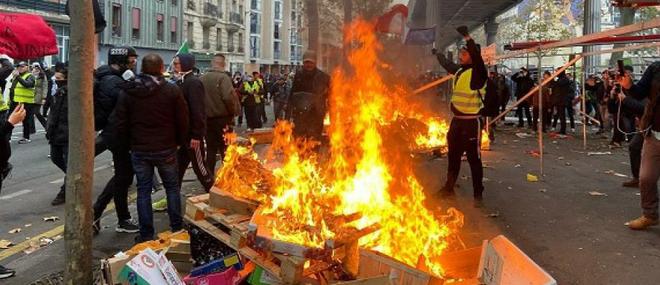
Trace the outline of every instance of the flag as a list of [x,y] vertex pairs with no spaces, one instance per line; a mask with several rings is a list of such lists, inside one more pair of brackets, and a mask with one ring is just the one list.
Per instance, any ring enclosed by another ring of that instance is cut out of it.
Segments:
[[429,28],[412,28],[406,27],[405,31],[404,44],[409,45],[427,45],[431,44],[435,42],[436,31],[436,27],[434,26]]
[[179,49],[176,54],[177,55],[182,54],[186,54],[190,53],[189,50],[189,45],[187,41],[188,40],[184,41]]
[[408,9],[406,5],[399,4],[392,7],[389,11],[378,18],[376,26],[376,31],[384,33],[390,33],[403,34],[404,30],[405,23],[408,16]]
[[4,54],[16,60],[31,59],[57,54],[58,50],[55,33],[42,17],[35,15],[27,14],[5,13],[0,13],[0,54]]

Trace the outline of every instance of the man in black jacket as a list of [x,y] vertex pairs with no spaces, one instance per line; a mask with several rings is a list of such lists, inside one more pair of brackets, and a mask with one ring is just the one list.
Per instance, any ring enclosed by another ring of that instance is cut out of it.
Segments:
[[[7,120],[1,119],[0,122],[0,192],[2,188],[2,182],[8,175],[11,170],[11,165],[8,161],[11,155],[11,147],[7,138],[11,133],[15,125],[22,121],[26,116],[26,112],[22,104],[19,104],[9,116]],[[15,271],[0,265],[0,279],[4,279],[9,278],[15,275]]]
[[303,69],[294,76],[292,87],[288,99],[286,111],[286,119],[291,121],[294,125],[293,134],[297,137],[321,141],[323,129],[323,122],[327,109],[328,100],[330,85],[330,77],[325,73],[318,69],[316,65],[316,54],[312,51],[308,51],[304,54],[303,65]]
[[116,125],[115,134],[122,143],[130,146],[132,163],[134,167],[137,180],[137,204],[139,221],[140,235],[136,237],[136,243],[154,239],[153,214],[151,200],[151,194],[153,183],[154,168],[158,169],[166,192],[168,213],[172,232],[181,230],[183,226],[181,211],[180,188],[177,159],[177,147],[190,142],[187,140],[189,117],[186,102],[179,88],[165,80],[162,75],[164,68],[162,59],[156,54],[150,54],[145,56],[142,62],[142,73],[122,91],[115,110],[111,117],[110,121]]
[[[516,90],[515,95],[518,100],[524,96],[533,88],[535,83],[531,76],[526,68],[521,68],[521,71],[513,75],[511,79],[516,83]],[[530,104],[531,100],[525,100],[518,105],[516,112],[516,114],[519,120],[518,127],[523,129],[524,125],[523,112],[525,113],[525,117],[527,118],[528,126],[533,129],[533,123],[532,116],[530,112]]]
[[564,71],[558,75],[557,80],[553,85],[553,89],[552,90],[554,98],[553,102],[560,122],[560,135],[566,135],[566,123],[567,109],[572,107],[572,101],[574,97],[575,91],[574,86],[571,80],[569,79]]
[[58,89],[54,97],[54,100],[48,120],[46,131],[46,136],[50,145],[50,156],[51,160],[65,175],[65,180],[57,196],[64,197],[66,182],[67,165],[68,155],[68,96],[67,79],[68,73],[66,69],[62,69],[55,73],[55,78]]
[[133,233],[138,232],[138,227],[132,219],[128,207],[128,190],[133,181],[134,173],[128,146],[119,143],[114,135],[114,125],[109,122],[109,117],[114,110],[121,91],[126,88],[127,81],[122,78],[125,73],[129,78],[137,62],[137,54],[134,48],[128,47],[118,47],[109,49],[108,58],[109,65],[99,67],[96,72],[96,81],[94,93],[94,107],[95,129],[102,132],[97,139],[95,151],[97,155],[108,149],[112,152],[113,162],[115,171],[113,177],[109,180],[104,189],[97,199],[93,207],[94,211],[94,233],[98,234],[100,230],[100,219],[110,201],[114,201],[119,225],[114,229],[118,232]]
[[179,170],[179,183],[181,184],[188,165],[192,162],[193,170],[207,193],[213,185],[213,174],[207,168],[205,162],[205,156],[206,117],[205,92],[204,85],[193,72],[195,65],[195,58],[190,54],[181,54],[176,56],[173,63],[175,72],[179,74],[177,84],[181,89],[187,104],[190,124],[187,140],[181,147],[178,154]]
[[451,98],[451,110],[454,115],[452,119],[447,137],[448,147],[448,158],[447,181],[438,194],[442,196],[451,196],[455,195],[454,188],[459,174],[462,154],[466,153],[472,174],[474,206],[481,207],[483,198],[483,168],[480,153],[480,143],[482,124],[480,115],[483,104],[479,94],[485,94],[488,73],[478,46],[470,36],[467,27],[463,26],[456,29],[464,38],[466,42],[466,47],[462,48],[459,54],[460,66],[446,59],[442,53],[437,53],[438,61],[449,73],[454,75],[454,89]]

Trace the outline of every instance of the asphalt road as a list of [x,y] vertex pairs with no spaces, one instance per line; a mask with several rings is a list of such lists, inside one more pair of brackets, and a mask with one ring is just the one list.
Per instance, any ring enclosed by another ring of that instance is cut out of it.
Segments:
[[[623,223],[640,215],[638,189],[623,188],[619,185],[627,178],[615,176],[611,171],[630,176],[627,149],[607,150],[607,140],[591,136],[588,150],[583,150],[580,138],[558,139],[546,138],[545,173],[540,182],[527,182],[526,174],[539,175],[539,160],[526,152],[537,149],[537,138],[519,138],[514,134],[521,131],[511,128],[501,128],[491,151],[483,153],[486,180],[485,207],[477,210],[471,206],[471,187],[469,168],[465,161],[462,166],[457,198],[452,201],[440,201],[432,195],[445,181],[446,158],[437,159],[425,154],[416,157],[418,175],[427,193],[429,206],[439,212],[449,206],[455,206],[464,213],[466,224],[459,234],[468,247],[477,246],[483,241],[503,233],[561,284],[660,284],[660,226],[641,232],[628,230]],[[57,192],[62,174],[47,158],[48,148],[42,134],[37,134],[32,144],[22,145],[12,144],[14,151],[12,162],[15,166],[14,175],[5,183],[0,196],[0,219],[0,239],[6,239],[18,244],[28,237],[34,237],[57,228],[63,221],[43,222],[43,216],[64,216],[63,207],[52,207],[49,203]],[[59,240],[29,255],[19,251],[7,257],[7,250],[0,251],[0,263],[18,269],[17,277],[0,282],[0,284],[28,284],[37,278],[64,269],[63,240]],[[94,241],[94,260],[109,256],[132,245],[132,235],[115,233],[112,226],[117,223],[111,210],[101,222],[108,227]],[[95,176],[95,196],[113,173],[108,153],[97,157]],[[184,194],[200,193],[199,184],[195,181],[184,183]],[[157,213],[154,219],[159,230],[166,230],[166,214]],[[611,151],[612,155],[588,156],[587,151]],[[8,234],[12,228],[23,228],[20,233]],[[591,196],[590,191],[603,193],[608,196]],[[194,179],[189,170],[186,177],[190,180]],[[135,213],[134,204],[130,210]]]

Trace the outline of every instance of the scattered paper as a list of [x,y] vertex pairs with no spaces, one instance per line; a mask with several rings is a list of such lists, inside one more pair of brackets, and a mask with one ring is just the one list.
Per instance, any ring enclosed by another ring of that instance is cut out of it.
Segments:
[[556,159],[560,160],[564,160],[564,158],[565,157],[561,156]]
[[558,144],[558,141],[552,141],[552,144]]
[[526,177],[527,177],[527,181],[530,182],[538,182],[538,176],[531,174],[528,173]]
[[506,188],[509,190],[511,190],[514,189],[510,186]]
[[588,192],[589,195],[594,196],[609,196],[605,193],[603,193],[596,191],[592,191]]
[[498,212],[494,212],[496,213],[491,213],[487,215],[486,216],[486,217],[495,218],[500,216],[500,213]]
[[31,224],[25,224],[24,227],[27,227],[25,228],[30,227],[33,225]]
[[608,170],[603,173],[613,175],[619,177],[628,178],[628,176],[627,175],[616,172],[613,170]]
[[520,164],[517,164],[513,167],[518,168],[522,167],[521,166]]
[[527,151],[527,155],[528,154],[534,157],[540,157],[540,152],[537,150],[530,150],[532,151]]
[[58,218],[60,217],[55,216],[51,216],[49,217],[45,217],[42,219],[46,222],[54,222],[60,219]]
[[565,162],[566,167],[567,166],[571,166],[572,164],[569,162]]
[[12,246],[13,246],[13,243],[11,241],[5,240],[0,240],[0,249],[7,249]]
[[606,151],[608,152],[589,152],[588,151],[587,156],[591,156],[606,155],[612,155],[612,152]]
[[545,193],[546,191],[547,193],[547,189],[540,189],[539,192]]
[[45,237],[41,237],[38,241],[32,241],[29,243],[29,247],[23,251],[26,254],[30,254],[34,252],[43,247],[45,247],[53,243],[54,239],[49,238]]
[[516,133],[515,135],[519,138],[528,138],[532,137],[532,135],[527,133]]
[[489,178],[485,177],[483,177],[483,182],[488,182],[491,180]]
[[11,230],[7,233],[11,234],[21,233],[19,232],[21,232],[21,228],[16,228]]
[[642,193],[638,192],[634,194],[637,196],[641,196],[641,194]]

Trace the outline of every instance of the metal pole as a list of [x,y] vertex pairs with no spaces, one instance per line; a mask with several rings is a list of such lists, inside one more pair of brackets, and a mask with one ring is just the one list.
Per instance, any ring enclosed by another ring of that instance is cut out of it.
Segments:
[[543,95],[542,91],[543,79],[541,71],[542,63],[542,53],[540,48],[537,52],[538,58],[538,63],[537,74],[539,83],[538,94],[539,109],[538,112],[538,123],[537,127],[538,137],[539,150],[540,166],[540,173],[539,177],[543,180],[544,172],[544,167],[543,134],[543,123],[544,125],[543,118],[545,113],[543,110]]
[[582,111],[583,133],[583,147],[586,151],[587,147],[587,124],[586,103],[586,86],[585,88],[586,80],[586,63],[583,59],[582,70],[582,95],[581,93],[582,101]]

